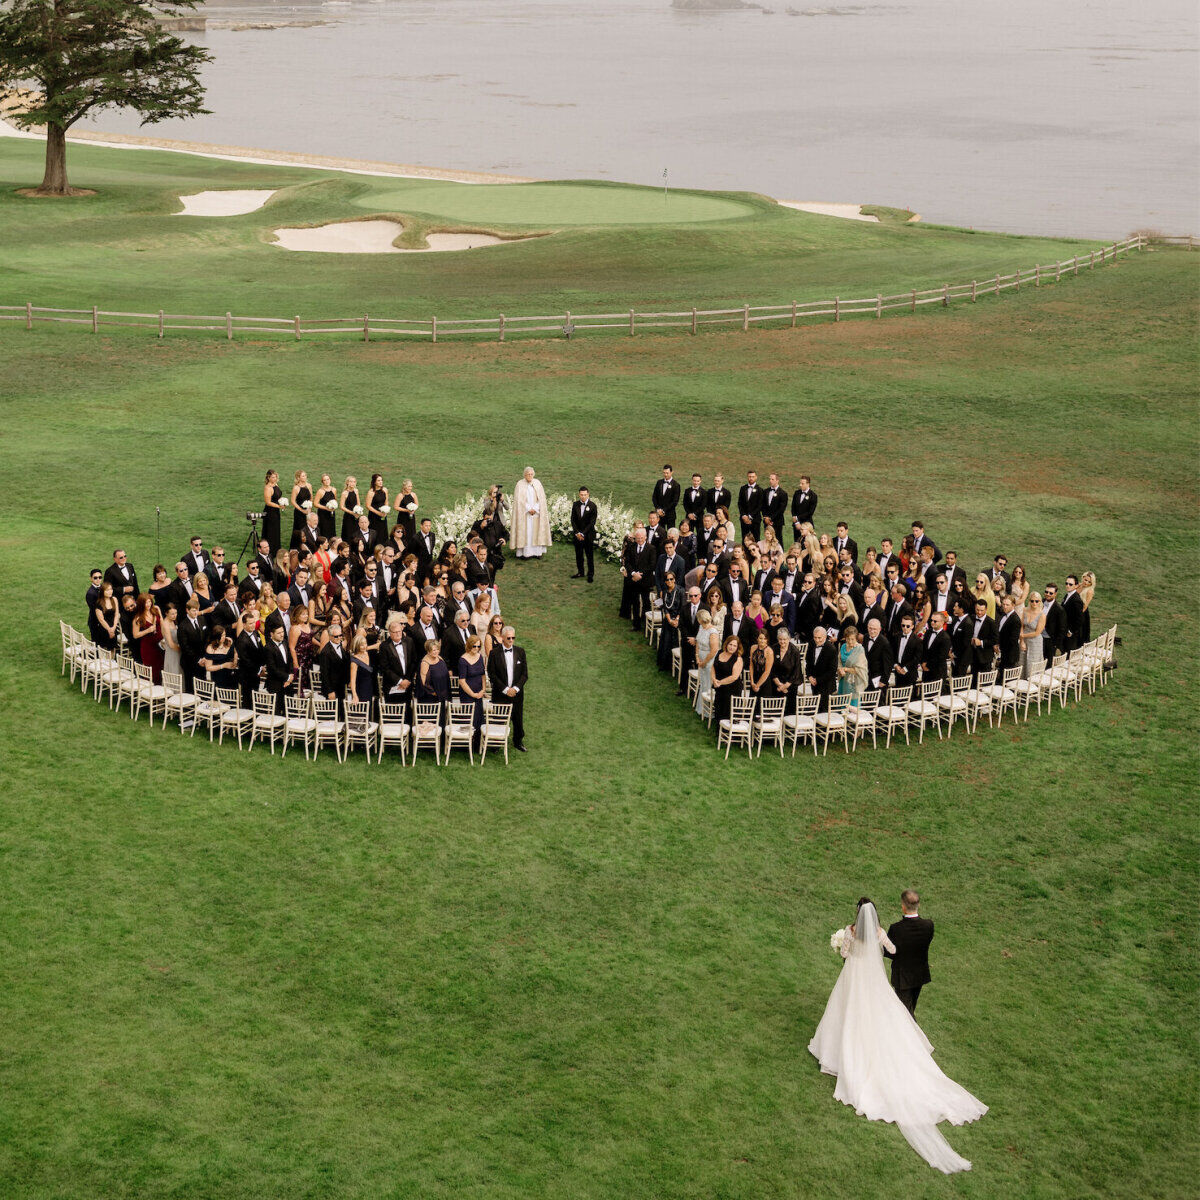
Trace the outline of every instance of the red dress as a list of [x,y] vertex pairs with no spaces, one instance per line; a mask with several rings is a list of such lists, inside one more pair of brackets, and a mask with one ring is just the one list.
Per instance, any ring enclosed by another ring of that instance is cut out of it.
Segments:
[[161,684],[164,661],[164,655],[160,645],[163,636],[160,619],[156,616],[154,626],[152,630],[139,638],[139,655],[141,663],[150,667],[152,671],[152,679],[155,684]]

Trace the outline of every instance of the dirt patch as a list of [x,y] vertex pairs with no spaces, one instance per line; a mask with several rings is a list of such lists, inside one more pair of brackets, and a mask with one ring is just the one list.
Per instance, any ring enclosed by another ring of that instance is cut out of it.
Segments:
[[39,199],[64,199],[68,198],[92,196],[96,194],[95,190],[70,188],[65,192],[49,192],[34,188],[17,189],[15,194],[23,197]]

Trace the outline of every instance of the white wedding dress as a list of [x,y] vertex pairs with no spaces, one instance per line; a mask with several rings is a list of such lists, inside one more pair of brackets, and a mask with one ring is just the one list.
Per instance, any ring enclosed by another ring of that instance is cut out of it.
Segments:
[[971,1163],[954,1152],[936,1126],[944,1120],[956,1125],[979,1119],[988,1107],[946,1076],[933,1060],[931,1043],[891,988],[885,974],[880,942],[884,940],[874,905],[867,903],[859,909],[855,934],[843,951],[846,959],[823,1016],[808,1048],[818,1061],[822,1072],[836,1076],[835,1098],[853,1107],[860,1116],[896,1124],[908,1142],[930,1165],[947,1174],[970,1169]]

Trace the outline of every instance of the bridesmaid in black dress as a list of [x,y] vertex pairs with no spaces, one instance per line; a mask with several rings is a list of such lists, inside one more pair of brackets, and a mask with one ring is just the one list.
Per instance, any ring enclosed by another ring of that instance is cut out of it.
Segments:
[[388,502],[388,491],[384,485],[382,476],[377,473],[372,475],[367,500],[367,512],[369,520],[369,526],[375,534],[375,545],[382,545],[388,539],[387,518],[390,508]]
[[294,484],[291,495],[291,502],[293,509],[293,526],[290,544],[290,549],[299,549],[302,544],[302,531],[306,524],[308,511],[304,506],[312,502],[312,492],[308,482],[306,473],[303,469],[295,471]]
[[[335,514],[338,501],[338,496],[332,485],[330,475],[323,474],[316,492],[315,504],[318,514],[318,534],[332,541],[335,531]],[[328,506],[333,503],[333,510]]]
[[718,722],[729,717],[731,697],[740,695],[742,690],[742,671],[743,667],[740,640],[735,636],[730,636],[713,662],[712,679],[714,694],[714,716]]
[[401,492],[397,497],[395,506],[396,514],[396,528],[401,530],[405,546],[410,546],[415,542],[416,534],[414,514],[418,507],[418,498],[413,491],[413,483],[409,478],[403,481]]
[[345,485],[341,495],[341,507],[343,513],[341,531],[341,540],[350,542],[358,528],[358,514],[353,511],[360,503],[357,488],[357,479],[353,476],[348,476],[345,481]]
[[272,558],[277,554],[281,544],[280,513],[281,490],[278,485],[278,473],[274,469],[266,472],[263,494],[263,518],[262,537],[268,541]]
[[166,568],[163,564],[156,564],[153,570],[153,580],[149,592],[154,604],[161,614],[165,612],[169,597],[175,588],[172,581],[168,580]]

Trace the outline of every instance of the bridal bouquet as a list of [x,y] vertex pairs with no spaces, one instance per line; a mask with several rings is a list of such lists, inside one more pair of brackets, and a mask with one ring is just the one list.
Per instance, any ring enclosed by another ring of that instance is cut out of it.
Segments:
[[850,939],[846,928],[839,928],[830,936],[830,948],[839,953],[845,948]]
[[383,505],[380,510],[381,514],[386,517],[392,511],[391,506],[387,505]]
[[290,502],[287,497],[281,497],[278,502],[280,508],[284,508],[288,506]]
[[335,499],[329,501],[325,506],[328,511],[333,512],[337,510],[338,505],[338,501]]
[[356,505],[352,511],[356,517],[362,516],[364,512],[364,509],[362,505]]
[[304,503],[300,506],[307,512],[312,510],[313,504],[311,500],[303,502]]

